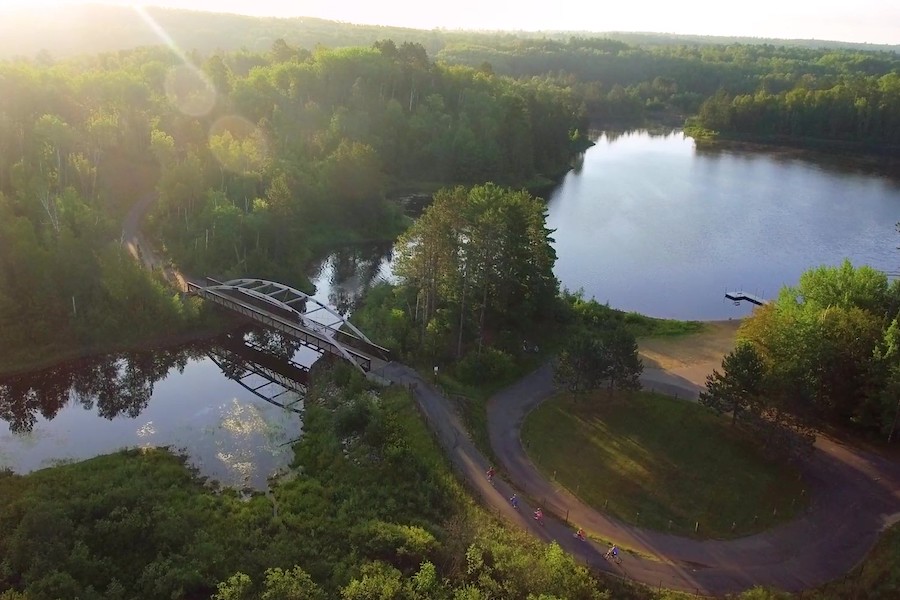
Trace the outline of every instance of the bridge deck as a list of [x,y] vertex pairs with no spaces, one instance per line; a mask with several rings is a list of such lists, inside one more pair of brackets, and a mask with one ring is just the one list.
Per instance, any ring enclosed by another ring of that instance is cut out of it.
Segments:
[[725,292],[725,298],[738,302],[745,300],[759,306],[767,305],[769,301],[754,294],[742,291],[737,291],[733,292]]
[[363,371],[368,372],[382,368],[387,362],[384,349],[353,336],[343,335],[338,344],[328,337],[328,333],[342,335],[338,330],[324,331],[328,328],[322,324],[319,332],[298,320],[295,315],[286,311],[282,314],[276,305],[262,307],[250,297],[211,289],[189,282],[188,287],[190,292],[195,293],[206,299],[243,315],[251,319],[299,340],[304,343],[345,359],[344,351],[351,355]]

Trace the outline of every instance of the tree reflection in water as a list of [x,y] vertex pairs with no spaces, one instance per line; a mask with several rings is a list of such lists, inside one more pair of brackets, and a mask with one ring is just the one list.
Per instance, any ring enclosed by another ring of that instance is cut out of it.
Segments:
[[202,356],[201,346],[191,345],[174,348],[106,355],[67,362],[39,371],[0,378],[0,418],[8,422],[12,433],[27,433],[33,429],[39,415],[51,421],[70,400],[76,402],[87,410],[91,410],[96,406],[99,415],[110,420],[122,414],[135,419],[146,407],[154,390],[154,384],[166,376],[173,367],[181,372],[190,359]]
[[[33,430],[39,415],[51,421],[68,402],[74,401],[86,410],[96,409],[99,415],[109,420],[119,416],[137,418],[147,406],[154,392],[154,385],[174,369],[182,374],[189,361],[204,358],[210,349],[221,345],[227,348],[242,339],[257,349],[277,359],[288,361],[295,356],[302,343],[275,332],[256,328],[242,330],[231,335],[172,348],[112,354],[71,361],[38,371],[0,378],[0,418],[8,423],[12,433],[27,433]],[[248,372],[245,364],[236,359],[228,363],[224,376],[238,380]]]
[[323,259],[315,279],[317,287],[327,287],[327,297],[318,298],[332,307],[341,315],[345,315],[353,309],[364,292],[377,283],[382,274],[383,264],[391,262],[393,243],[374,243],[372,244],[362,244],[344,248]]
[[[205,343],[195,343],[173,348],[111,354],[67,362],[39,371],[0,378],[0,418],[8,423],[11,433],[26,433],[33,430],[39,415],[50,421],[71,400],[88,410],[97,409],[98,414],[110,420],[121,415],[136,418],[146,408],[153,393],[153,386],[175,367],[181,373],[189,361],[202,358],[218,340],[211,340]],[[390,261],[393,245],[388,242],[381,244],[363,244],[345,248],[325,258],[319,269],[319,285],[328,289],[327,297],[319,299],[345,315],[353,309],[362,294],[380,279],[384,264]],[[266,330],[254,329],[245,331],[247,341],[267,353],[285,359],[291,359],[301,345],[296,341]],[[228,365],[227,377],[236,379],[246,374],[245,366],[235,362]]]

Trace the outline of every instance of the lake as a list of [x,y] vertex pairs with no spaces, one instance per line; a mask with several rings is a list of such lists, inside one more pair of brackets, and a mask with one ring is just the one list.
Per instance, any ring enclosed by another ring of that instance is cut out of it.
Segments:
[[733,149],[697,150],[692,139],[675,130],[660,136],[637,130],[623,134],[595,133],[595,143],[548,197],[548,227],[555,229],[556,275],[564,286],[617,308],[660,317],[706,320],[746,316],[752,308],[745,303],[738,307],[723,299],[725,290],[744,290],[765,297],[773,297],[784,284],[795,285],[803,271],[814,266],[839,264],[844,258],[890,272],[897,271],[900,260],[895,224],[900,220],[900,183],[894,179],[860,170],[831,157],[792,152]]

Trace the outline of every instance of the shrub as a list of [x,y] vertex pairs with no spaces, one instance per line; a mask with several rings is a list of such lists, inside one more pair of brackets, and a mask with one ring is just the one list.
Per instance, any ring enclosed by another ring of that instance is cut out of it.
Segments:
[[457,375],[465,384],[473,384],[486,380],[504,380],[513,376],[514,368],[513,358],[508,354],[495,348],[486,347],[479,352],[473,351],[466,355],[456,366]]

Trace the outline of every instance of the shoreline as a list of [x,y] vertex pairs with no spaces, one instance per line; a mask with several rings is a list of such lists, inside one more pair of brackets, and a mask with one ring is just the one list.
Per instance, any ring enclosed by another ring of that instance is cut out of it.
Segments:
[[[212,339],[239,327],[239,322],[233,320],[224,323],[220,328],[204,328],[194,331],[186,331],[181,333],[152,336],[139,342],[127,343],[98,344],[56,353],[41,360],[8,368],[0,365],[0,380],[39,372],[53,368],[60,364],[115,353],[161,350],[190,343]],[[708,326],[724,325],[741,322],[747,317],[739,317],[730,319],[685,320],[641,315],[648,318],[669,321],[694,322],[703,324],[704,328]],[[670,335],[650,335],[638,339],[640,340],[669,339],[695,336],[705,334],[701,331]]]
[[237,323],[226,323],[221,328],[213,329],[204,328],[196,331],[188,331],[176,334],[169,334],[152,336],[139,342],[129,343],[98,344],[56,353],[41,360],[10,368],[0,367],[0,384],[5,379],[42,372],[56,367],[62,364],[110,354],[160,350],[207,340],[217,337],[237,327]]

